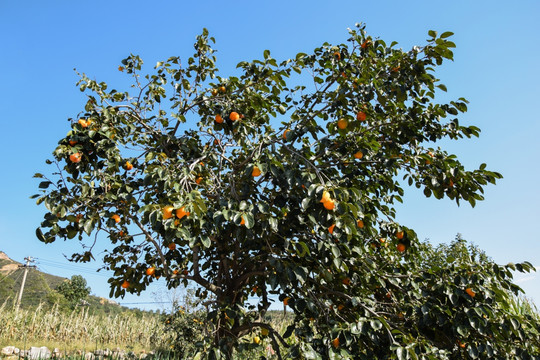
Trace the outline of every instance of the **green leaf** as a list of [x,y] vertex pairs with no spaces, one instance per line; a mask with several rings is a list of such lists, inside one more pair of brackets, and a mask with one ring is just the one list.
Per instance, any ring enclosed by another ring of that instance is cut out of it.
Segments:
[[268,221],[271,227],[272,231],[277,233],[278,231],[278,220],[272,217],[268,219]]
[[46,240],[43,234],[41,229],[39,228],[37,228],[36,231],[36,235],[39,240],[43,242],[47,241]]
[[474,359],[478,358],[479,352],[478,354],[478,350],[476,346],[472,344],[469,344],[467,347],[467,352],[472,359]]
[[447,92],[447,88],[444,84],[440,84],[438,85],[437,86],[437,87],[445,92]]
[[92,219],[88,219],[84,224],[83,228],[85,233],[89,236],[94,228],[95,224],[93,220]]
[[454,35],[454,33],[449,31],[445,32],[440,35],[440,38],[447,38]]
[[48,188],[52,183],[53,182],[48,181],[44,181],[39,184],[39,188],[44,189]]
[[295,324],[292,324],[288,326],[285,332],[282,337],[285,338],[287,338],[291,336],[295,328]]
[[246,228],[250,229],[253,228],[253,227],[255,223],[253,215],[250,213],[246,213],[243,217],[244,219]]
[[382,329],[383,325],[381,321],[377,320],[371,320],[370,323],[371,327],[375,330],[379,330]]
[[339,258],[341,254],[341,252],[338,246],[334,244],[332,244],[331,250],[334,257],[335,258]]
[[307,210],[311,201],[311,198],[307,197],[309,198],[304,198],[301,203],[302,208],[303,210]]
[[241,201],[239,206],[239,210],[242,211],[246,210],[248,208],[248,204],[245,200]]
[[261,213],[266,214],[269,212],[269,205],[267,203],[261,202],[257,204],[258,208]]
[[398,347],[396,350],[396,355],[399,360],[406,360],[407,356],[405,355],[407,354],[403,347]]
[[201,236],[201,242],[204,248],[209,248],[211,244],[211,239],[207,236]]

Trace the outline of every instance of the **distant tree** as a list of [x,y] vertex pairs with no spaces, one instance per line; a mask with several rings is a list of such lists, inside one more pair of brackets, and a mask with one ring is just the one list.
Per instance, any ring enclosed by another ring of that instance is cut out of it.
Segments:
[[[502,177],[482,164],[477,170],[467,170],[456,157],[434,144],[441,139],[456,140],[479,136],[478,127],[462,125],[457,116],[468,109],[465,98],[440,104],[435,95],[447,89],[435,76],[436,67],[453,58],[451,33],[428,32],[427,44],[406,51],[369,36],[362,25],[350,30],[348,44],[324,44],[309,54],[302,53],[279,63],[264,50],[263,59],[238,63],[237,76],[220,77],[207,31],[197,38],[194,56],[184,60],[176,56],[157,64],[151,74],[142,74],[142,59],[132,54],[118,68],[133,77],[133,92],[119,91],[82,74],[80,89],[88,92],[88,101],[53,153],[54,179],[37,173],[43,193],[35,196],[48,209],[36,236],[44,242],[103,234],[112,242],[103,259],[110,271],[111,296],[139,293],[160,277],[170,288],[196,283],[196,295],[207,308],[204,336],[196,345],[199,358],[230,359],[235,351],[271,345],[279,357],[311,359],[397,359],[528,358],[537,353],[538,338],[524,333],[537,325],[504,311],[509,294],[520,290],[511,281],[511,269],[530,271],[530,264],[500,266],[471,256],[463,247],[455,246],[456,256],[430,261],[440,255],[418,241],[415,231],[395,221],[394,202],[401,202],[407,185],[417,187],[428,197],[475,203],[483,198],[483,188]],[[294,312],[294,321],[283,333],[264,320],[265,313],[277,298]],[[91,261],[94,255],[91,245],[71,257],[75,261]]]
[[58,286],[57,290],[68,302],[72,308],[73,308],[83,300],[89,295],[91,290],[90,287],[87,287],[87,283],[85,279],[80,275],[73,275],[70,280],[66,280]]

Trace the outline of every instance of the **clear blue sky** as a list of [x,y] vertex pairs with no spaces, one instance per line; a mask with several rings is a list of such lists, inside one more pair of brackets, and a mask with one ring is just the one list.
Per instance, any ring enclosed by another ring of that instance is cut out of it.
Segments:
[[[85,266],[67,263],[62,256],[78,248],[76,242],[59,242],[49,245],[41,244],[33,235],[45,211],[28,197],[36,192],[38,182],[31,176],[36,172],[51,172],[43,163],[69,128],[66,118],[75,116],[82,108],[85,99],[75,86],[77,79],[74,68],[114,87],[123,85],[125,76],[116,70],[121,60],[131,53],[139,54],[148,65],[173,55],[190,55],[195,37],[206,26],[215,38],[221,76],[227,76],[239,61],[261,58],[264,49],[270,49],[274,58],[281,59],[292,57],[298,52],[308,52],[324,42],[341,43],[346,41],[348,28],[365,21],[369,33],[386,41],[397,40],[404,49],[424,44],[428,30],[453,31],[456,44],[455,62],[445,64],[437,76],[448,86],[447,100],[464,96],[470,101],[469,112],[460,118],[462,122],[478,126],[483,130],[480,139],[444,144],[471,169],[486,161],[489,168],[502,173],[504,178],[499,184],[486,188],[486,200],[473,209],[466,205],[459,207],[447,200],[425,199],[419,191],[411,190],[398,210],[398,221],[415,229],[421,239],[429,238],[434,243],[451,241],[458,232],[482,248],[499,263],[529,261],[540,267],[540,212],[537,207],[540,197],[538,188],[540,144],[538,137],[540,126],[538,107],[540,96],[540,2],[534,0],[513,2],[503,1],[452,1],[436,6],[434,1],[275,1],[271,2],[229,1],[184,2],[180,1],[28,1],[0,1],[0,30],[2,47],[0,51],[0,149],[2,161],[0,180],[0,249],[19,262],[28,255],[43,259],[38,266],[45,271],[68,277],[80,273],[86,277],[94,293],[103,296],[108,294],[107,277],[92,272],[100,266],[96,263]],[[540,276],[518,276],[517,281],[536,302],[540,305]],[[158,284],[140,298],[126,296],[124,303],[153,301],[150,293],[164,287]]]

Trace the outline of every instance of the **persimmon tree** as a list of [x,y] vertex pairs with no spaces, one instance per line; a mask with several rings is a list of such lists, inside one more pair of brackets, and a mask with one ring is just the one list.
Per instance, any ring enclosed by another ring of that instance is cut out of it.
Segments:
[[[437,140],[477,137],[480,129],[459,123],[457,116],[468,109],[464,98],[440,104],[435,95],[447,88],[435,77],[435,68],[453,57],[449,31],[439,36],[431,30],[425,45],[405,51],[367,35],[363,25],[356,26],[345,45],[324,44],[309,54],[302,53],[280,63],[265,50],[263,59],[238,63],[236,76],[221,77],[206,29],[195,41],[195,54],[186,60],[173,56],[144,75],[142,59],[131,54],[118,69],[134,79],[131,91],[109,90],[107,84],[82,75],[78,85],[88,98],[84,110],[73,119],[67,136],[60,140],[49,163],[58,168],[51,178],[37,173],[43,193],[35,196],[48,210],[36,236],[43,242],[77,238],[86,245],[80,253],[73,254],[72,261],[91,261],[95,241],[110,241],[102,261],[115,275],[109,279],[112,296],[139,293],[158,278],[171,288],[191,284],[197,285],[197,295],[207,307],[207,337],[199,345],[199,357],[229,359],[235,351],[270,344],[279,358],[336,359],[411,358],[415,359],[474,358],[526,358],[534,349],[519,323],[507,316],[500,304],[520,288],[512,284],[509,267],[480,266],[462,261],[453,266],[450,259],[429,262],[413,230],[395,221],[394,203],[401,202],[406,185],[418,188],[426,195],[474,204],[483,198],[483,187],[502,176],[481,166],[475,170],[466,170],[456,157],[437,146]],[[295,320],[283,334],[263,320],[265,312],[278,300],[294,312]],[[524,263],[517,270],[530,270],[530,264]]]

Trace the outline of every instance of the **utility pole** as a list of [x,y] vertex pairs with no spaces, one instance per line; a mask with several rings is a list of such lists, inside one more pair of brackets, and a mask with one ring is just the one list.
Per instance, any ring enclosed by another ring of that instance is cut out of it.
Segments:
[[30,268],[34,268],[37,266],[29,264],[35,261],[31,257],[27,257],[23,259],[27,261],[25,265],[19,265],[19,268],[23,267],[25,269],[20,289],[16,304],[16,311],[18,311],[20,306],[21,301],[26,280],[29,267]]

